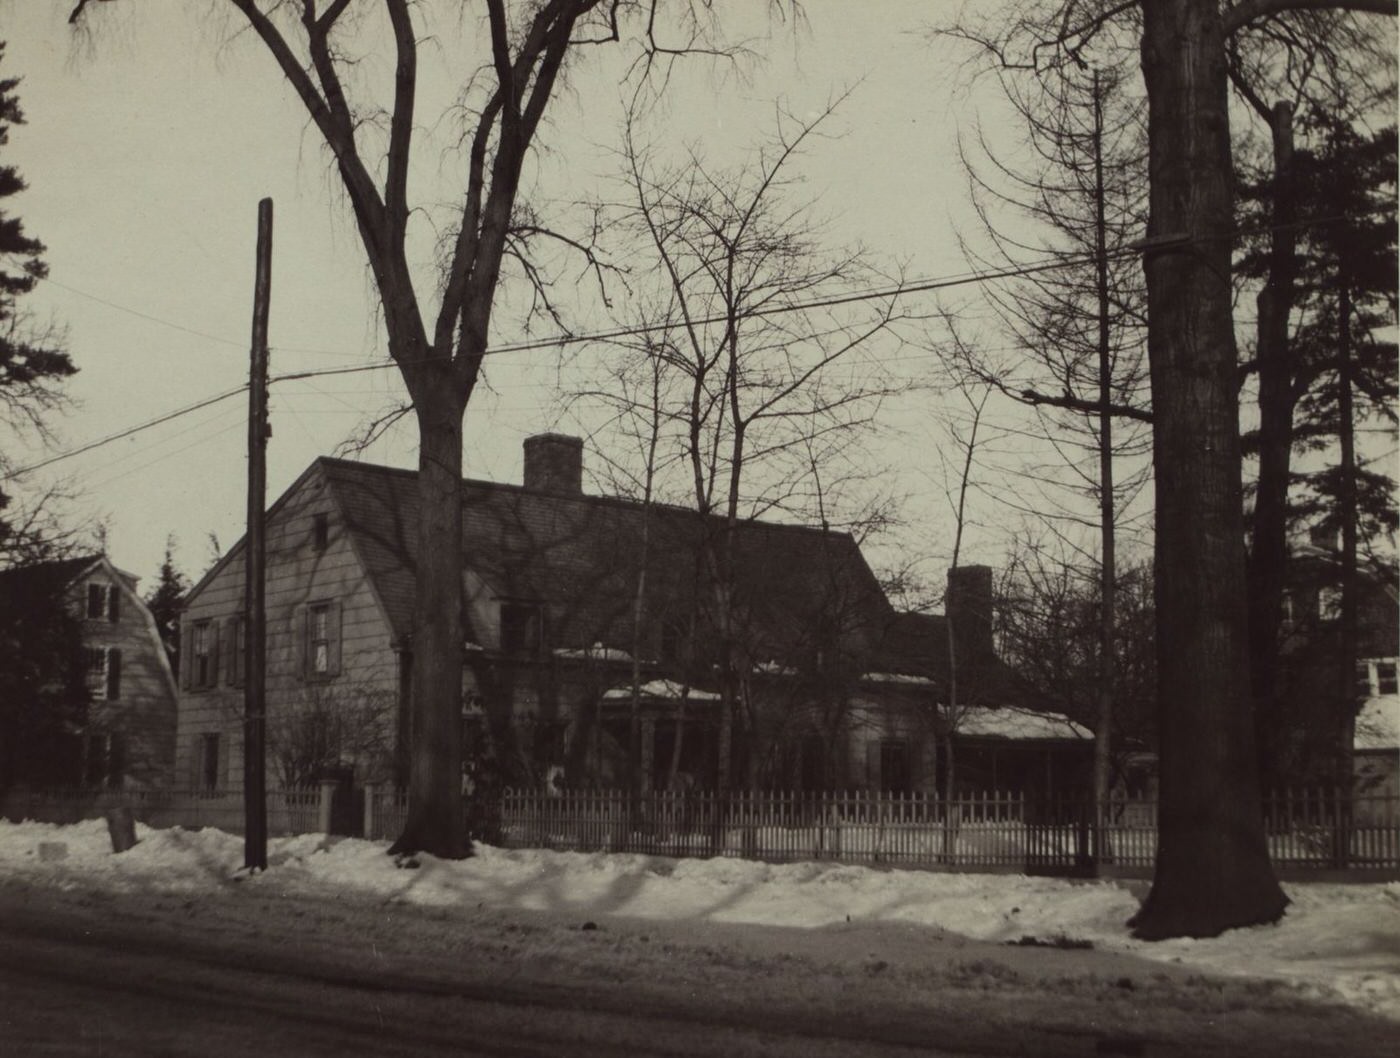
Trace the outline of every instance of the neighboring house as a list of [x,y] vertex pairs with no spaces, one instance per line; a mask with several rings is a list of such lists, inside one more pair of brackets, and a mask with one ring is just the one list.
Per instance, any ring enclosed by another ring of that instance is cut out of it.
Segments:
[[1352,742],[1354,767],[1360,777],[1364,754],[1374,754],[1375,747],[1364,746],[1368,715],[1372,720],[1397,691],[1396,655],[1400,650],[1400,601],[1394,573],[1363,566],[1357,577],[1357,654],[1355,674],[1342,674],[1341,571],[1335,541],[1315,532],[1307,543],[1294,546],[1285,601],[1283,636],[1280,648],[1281,690],[1278,713],[1261,733],[1278,783],[1331,781],[1348,740]]
[[1356,719],[1353,746],[1354,773],[1358,791],[1366,794],[1400,797],[1400,689],[1397,685],[1397,668],[1400,658],[1391,657],[1365,661],[1365,684],[1367,697]]
[[[19,768],[15,777],[31,785],[80,785],[88,787],[154,787],[169,784],[174,761],[177,697],[175,682],[154,621],[137,592],[137,578],[116,568],[105,556],[95,555],[47,562],[0,572],[0,608],[7,614],[6,627],[23,642],[26,621],[53,607],[67,615],[80,641],[80,654],[72,663],[82,667],[81,678],[86,690],[73,714],[64,718],[61,749],[46,760],[43,775],[27,775]],[[50,683],[67,678],[61,671],[46,676]]]
[[[965,566],[948,571],[945,615],[896,613],[870,670],[864,674],[853,700],[860,750],[871,785],[890,792],[945,789],[947,769],[951,766],[956,792],[1002,791],[1038,796],[1082,795],[1091,789],[1093,732],[1063,716],[1040,708],[996,653],[993,636],[993,577],[989,566]],[[950,660],[950,631],[955,645]]]
[[[464,560],[462,595],[467,643],[463,679],[463,725],[472,782],[621,784],[627,776],[635,715],[640,765],[655,784],[712,784],[720,741],[716,620],[700,556],[724,523],[680,508],[583,494],[581,440],[555,434],[526,439],[524,485],[463,482]],[[332,775],[401,783],[406,776],[418,498],[414,472],[323,458],[313,463],[268,511],[266,569],[269,770],[272,779],[290,785]],[[887,670],[884,649],[898,618],[849,533],[746,521],[735,530],[735,636],[730,666],[737,674],[732,773],[735,783],[887,786],[868,763],[869,724],[893,726],[900,711],[933,709],[932,695],[871,713],[886,697],[866,675]],[[184,616],[177,773],[201,789],[241,784],[244,551],[241,541],[190,591]],[[639,577],[646,570],[641,622],[633,627]],[[641,678],[633,694],[634,661]]]

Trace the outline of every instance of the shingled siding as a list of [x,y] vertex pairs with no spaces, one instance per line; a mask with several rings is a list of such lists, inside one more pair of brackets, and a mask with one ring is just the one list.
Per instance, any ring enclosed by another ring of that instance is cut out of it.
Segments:
[[[267,639],[268,782],[279,781],[279,748],[292,737],[290,719],[323,703],[384,702],[382,742],[393,747],[397,669],[390,628],[318,466],[313,466],[269,512],[267,531],[266,605]],[[241,789],[243,690],[235,629],[244,605],[244,553],[240,544],[197,586],[185,613],[176,774],[195,788]],[[324,603],[328,608],[327,673],[316,673],[307,633],[314,608]],[[206,621],[209,657],[202,666],[196,654],[197,627]],[[353,761],[362,777],[383,778],[369,773],[379,764],[364,759]],[[218,735],[216,761],[205,737]],[[317,518],[324,517],[324,538],[318,533]]]
[[[106,666],[120,670],[115,679],[102,677],[88,708],[88,760],[83,762],[89,781],[145,787],[168,785],[173,778],[176,707],[174,684],[153,619],[128,580],[102,559],[74,582],[67,589],[68,604],[72,613],[83,615],[82,636],[85,648],[106,652]],[[110,604],[105,604],[103,615],[87,618],[89,584],[119,592],[114,620]],[[120,743],[103,743],[104,736],[111,736]]]

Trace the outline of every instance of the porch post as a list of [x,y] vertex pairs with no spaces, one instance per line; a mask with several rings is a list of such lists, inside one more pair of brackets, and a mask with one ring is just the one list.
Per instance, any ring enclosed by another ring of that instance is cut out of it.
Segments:
[[639,789],[645,793],[653,788],[656,728],[656,718],[652,715],[643,715],[640,720],[640,734]]

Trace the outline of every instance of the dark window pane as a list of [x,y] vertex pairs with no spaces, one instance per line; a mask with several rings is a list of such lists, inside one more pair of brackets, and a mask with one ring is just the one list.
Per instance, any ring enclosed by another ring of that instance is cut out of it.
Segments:
[[1377,664],[1378,684],[1378,693],[1383,695],[1390,694],[1396,694],[1400,687],[1400,682],[1397,678],[1397,663],[1393,661],[1382,661]]

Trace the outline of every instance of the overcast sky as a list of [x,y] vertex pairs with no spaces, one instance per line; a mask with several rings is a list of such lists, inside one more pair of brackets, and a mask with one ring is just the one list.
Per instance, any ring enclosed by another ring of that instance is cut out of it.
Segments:
[[[77,410],[56,424],[61,451],[237,386],[247,377],[257,201],[267,195],[276,203],[270,337],[274,374],[370,362],[386,355],[362,252],[320,141],[262,47],[230,21],[198,16],[218,7],[187,0],[142,0],[90,47],[74,41],[63,0],[0,0],[7,48],[0,75],[23,78],[18,92],[29,124],[14,131],[4,156],[29,180],[29,190],[7,204],[47,246],[52,279],[27,300],[35,311],[64,323],[79,374],[70,387]],[[927,20],[958,5],[902,0],[868,4],[805,0],[808,27],[795,37],[782,25],[744,27],[772,34],[743,79],[697,68],[675,80],[658,130],[722,159],[770,131],[775,100],[800,116],[817,112],[836,93],[854,87],[823,140],[802,161],[808,188],[831,219],[833,239],[859,241],[912,277],[943,276],[967,270],[953,235],[967,196],[955,149],[957,130],[996,119],[995,100],[960,92],[951,57],[926,40]],[[112,560],[150,582],[169,533],[177,534],[181,565],[196,575],[208,562],[210,532],[227,548],[243,533],[246,399],[239,396],[59,464],[32,480],[62,476],[82,496],[78,511],[107,519]],[[402,392],[395,372],[382,371],[280,384],[272,394],[269,500]],[[590,59],[570,71],[570,91],[555,99],[542,138],[553,154],[535,170],[545,200],[601,185],[611,169],[620,111],[615,67]],[[519,482],[521,439],[543,429],[569,427],[549,416],[553,352],[493,360],[487,392],[468,411],[467,475]],[[884,450],[917,519],[939,523],[946,508],[927,472],[935,426],[908,406],[890,411],[915,432]],[[420,157],[412,188],[422,201],[448,201],[456,194],[451,171]],[[406,424],[364,455],[377,462],[414,466],[414,431]],[[995,533],[964,558],[997,561]],[[444,40],[428,65],[449,63],[452,42]],[[937,523],[926,534],[935,550],[947,536]]]

